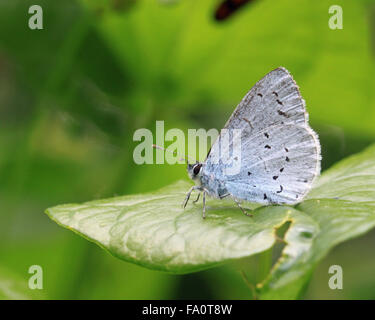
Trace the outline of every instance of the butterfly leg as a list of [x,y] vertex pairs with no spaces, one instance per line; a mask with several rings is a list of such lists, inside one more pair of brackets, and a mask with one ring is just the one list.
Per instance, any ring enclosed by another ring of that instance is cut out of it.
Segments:
[[221,200],[227,197],[227,196],[231,196],[229,195],[231,194],[227,193],[223,195],[220,195],[219,198]]
[[196,186],[192,186],[189,190],[182,204],[182,207],[185,208],[190,198],[191,194],[193,191],[194,190],[199,189],[197,190],[201,190],[200,187]]
[[207,192],[203,191],[203,211],[202,218],[205,219],[206,215],[205,216],[206,208],[206,193]]
[[237,205],[246,216],[253,217],[253,215],[249,213],[243,208],[238,200],[233,197],[232,198]]
[[197,203],[200,197],[201,193],[202,192],[199,192],[197,197],[196,200],[193,201],[193,203]]

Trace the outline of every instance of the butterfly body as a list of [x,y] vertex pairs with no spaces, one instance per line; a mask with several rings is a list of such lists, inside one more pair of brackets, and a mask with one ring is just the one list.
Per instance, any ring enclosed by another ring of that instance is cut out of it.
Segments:
[[[194,189],[218,198],[231,197],[239,204],[237,200],[242,200],[264,204],[294,204],[302,201],[320,172],[320,144],[317,136],[308,123],[308,115],[305,108],[305,103],[301,96],[297,85],[288,71],[281,67],[272,71],[254,85],[237,107],[223,129],[220,135],[213,145],[204,163],[188,164],[189,176],[197,183]],[[233,150],[239,151],[237,155]]]

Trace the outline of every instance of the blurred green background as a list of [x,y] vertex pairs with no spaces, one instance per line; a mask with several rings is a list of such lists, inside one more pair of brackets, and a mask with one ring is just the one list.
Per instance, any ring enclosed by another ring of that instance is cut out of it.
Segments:
[[[74,0],[56,1],[0,0],[0,270],[5,270],[0,278],[0,284],[11,273],[22,282],[29,278],[28,269],[33,264],[42,265],[44,272],[43,297],[54,299],[160,299],[185,298],[248,299],[252,297],[239,272],[239,263],[185,276],[175,276],[145,269],[116,259],[95,245],[58,226],[44,214],[45,208],[59,204],[84,201],[117,195],[150,191],[187,177],[184,165],[134,165],[132,133],[139,128],[148,128],[155,131],[155,120],[164,120],[166,128],[182,128],[186,133],[188,128],[221,128],[239,101],[257,80],[276,67],[284,66],[293,74],[307,103],[311,124],[321,137],[324,169],[350,154],[360,151],[375,140],[375,2],[370,0],[324,1],[302,0],[258,0],[248,4],[225,21],[215,21],[213,14],[221,1],[182,0],[178,1],[138,0]],[[316,270],[303,298],[314,299],[375,299],[375,257],[374,252],[375,232],[336,247]],[[342,265],[344,272],[344,289],[333,291],[328,288],[328,267],[333,264]],[[28,29],[28,8],[37,3],[44,9],[44,30]],[[343,6],[344,30],[330,30],[328,8],[335,4]],[[254,280],[262,273],[255,258],[243,262]]]

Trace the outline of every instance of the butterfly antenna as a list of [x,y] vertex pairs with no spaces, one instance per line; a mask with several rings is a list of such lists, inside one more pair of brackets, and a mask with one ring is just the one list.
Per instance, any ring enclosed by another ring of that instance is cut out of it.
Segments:
[[[173,152],[162,147],[154,144],[151,146],[156,149],[162,150],[173,154],[174,155],[176,155],[180,157],[181,158],[177,160],[180,161],[184,161],[185,163],[189,163],[189,159],[187,159],[183,157],[181,157],[178,153],[174,152]],[[195,160],[192,161],[195,163]]]

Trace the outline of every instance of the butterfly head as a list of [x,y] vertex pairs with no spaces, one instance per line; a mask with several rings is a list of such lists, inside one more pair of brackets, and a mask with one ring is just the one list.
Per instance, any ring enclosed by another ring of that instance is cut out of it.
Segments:
[[202,167],[202,163],[197,162],[193,164],[189,164],[188,162],[187,169],[188,173],[190,178],[193,180],[197,179],[200,175],[201,169]]

